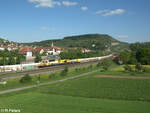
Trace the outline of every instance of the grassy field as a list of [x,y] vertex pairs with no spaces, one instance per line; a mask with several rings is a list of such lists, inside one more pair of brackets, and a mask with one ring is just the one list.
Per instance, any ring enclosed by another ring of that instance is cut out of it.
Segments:
[[[115,71],[124,71],[124,67],[123,69],[124,65],[119,65],[121,66],[115,65],[117,66],[113,66],[115,67],[110,70]],[[150,69],[150,65],[144,65],[142,66]],[[129,65],[133,68],[135,68],[135,65]]]
[[62,82],[64,83],[59,83],[48,86],[42,87],[39,88],[39,92],[45,93],[48,94],[54,94],[67,95],[84,97],[91,98],[102,98],[111,99],[130,100],[137,100],[150,101],[150,80],[144,79],[125,79],[103,78],[99,78],[94,75],[99,75],[99,73],[97,72],[92,75],[91,75],[78,79]]
[[[55,73],[55,77],[52,73],[46,74],[40,74],[40,79],[40,83],[48,82],[52,81],[57,80],[68,77],[73,76],[79,75],[83,73],[92,71],[98,69],[96,66],[87,66],[89,67],[84,67],[79,69],[79,68],[74,69],[70,69],[67,75],[63,77],[61,75],[60,77],[60,72]],[[6,85],[4,85],[0,84],[0,91],[10,89],[22,87],[36,84],[38,79],[38,77],[39,75],[36,75],[32,77],[32,81],[28,83],[21,83],[19,82],[20,78],[12,79],[10,79],[8,80]],[[49,76],[52,75],[52,76],[50,79]]]
[[[118,66],[114,65],[107,71],[103,72],[99,72],[99,74],[104,75],[121,75],[136,76],[150,76],[150,73],[144,72],[140,73],[142,72],[125,72],[123,68],[123,66]],[[14,79],[12,79],[8,80],[6,85],[1,85],[0,83],[0,91],[8,89],[16,88],[26,86],[32,85],[36,84],[39,75],[35,75],[37,76],[32,77],[32,82],[26,84],[22,83],[19,82],[20,78]],[[64,77],[65,79],[65,77],[78,75],[83,73],[93,71],[91,70],[101,69],[99,66],[99,68],[94,65],[91,69],[90,65],[89,67],[84,67],[80,69],[73,69],[69,70],[68,75]],[[55,77],[49,78],[49,75],[51,74],[40,74],[40,79],[41,77],[40,81],[41,83],[46,82],[62,79],[62,78],[59,74],[61,73],[57,72],[55,75]],[[150,67],[150,66],[144,66],[146,67]]]
[[21,113],[148,113],[150,112],[149,105],[150,107],[150,103],[149,102],[131,101],[118,100],[98,99],[87,98],[77,97],[68,96],[56,95],[48,94],[35,92],[24,92],[24,93],[11,96],[7,96],[6,98],[0,98],[0,104],[1,108],[10,109],[20,109],[21,111]]
[[[125,71],[123,67],[125,65],[113,65],[109,70],[105,72],[101,72],[100,74],[101,74],[105,75],[103,74],[108,75],[124,75],[127,76],[125,75],[130,76],[150,76],[150,72],[125,72]],[[149,68],[150,71],[150,65],[144,65],[144,67]],[[136,65],[132,65],[130,66],[134,68],[135,66]]]
[[[132,79],[110,78],[101,78],[96,75],[106,74],[112,71],[113,72],[119,73],[120,70],[114,70],[122,67],[115,66],[107,72],[96,72],[90,75],[79,78],[58,83],[34,88],[22,91],[12,93],[8,94],[0,95],[0,109],[20,109],[22,113],[149,113],[150,111],[150,79]],[[80,74],[89,71],[89,72],[98,68],[85,68],[81,70],[70,70],[69,75],[66,77],[76,75],[77,73]],[[57,76],[51,79],[48,79],[48,75],[43,76],[41,82],[45,82],[51,80],[63,79],[56,74]],[[35,77],[33,81],[37,80]],[[34,85],[34,82],[30,83]],[[0,112],[1,113],[6,113],[4,112]],[[14,82],[15,84],[15,79]]]

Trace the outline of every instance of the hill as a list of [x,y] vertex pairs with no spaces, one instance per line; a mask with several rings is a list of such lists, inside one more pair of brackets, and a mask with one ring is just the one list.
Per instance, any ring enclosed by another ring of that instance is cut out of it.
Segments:
[[16,46],[17,44],[17,43],[12,41],[6,40],[0,37],[0,46]]
[[4,39],[0,37],[0,44],[4,42],[5,40]]
[[86,35],[70,36],[62,38],[64,39],[51,40],[47,40],[39,42],[26,43],[22,43],[25,45],[42,46],[50,46],[53,41],[54,45],[62,47],[73,48],[73,47],[86,48],[93,50],[98,50],[119,51],[123,49],[127,49],[129,47],[128,43],[121,42],[108,35],[104,34],[86,34]]

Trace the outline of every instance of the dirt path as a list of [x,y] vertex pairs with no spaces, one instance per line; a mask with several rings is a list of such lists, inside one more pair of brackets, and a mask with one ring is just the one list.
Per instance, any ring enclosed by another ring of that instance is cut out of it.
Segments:
[[150,79],[150,76],[126,76],[112,75],[97,75],[94,77],[101,78],[116,78],[129,79]]
[[37,85],[33,85],[20,88],[11,89],[2,91],[0,91],[0,94],[4,94],[13,92],[18,91],[19,91],[32,88],[40,86],[53,84],[66,81],[66,80],[70,80],[82,77],[82,76],[86,76],[95,72],[98,72],[100,70],[96,70],[91,72],[81,74],[76,76],[66,78],[59,80],[49,82],[43,83],[41,83]]

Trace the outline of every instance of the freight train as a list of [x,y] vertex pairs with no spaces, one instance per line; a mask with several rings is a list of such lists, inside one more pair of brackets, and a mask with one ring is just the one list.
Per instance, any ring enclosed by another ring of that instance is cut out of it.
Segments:
[[93,61],[97,61],[108,58],[112,57],[113,56],[111,53],[111,55],[99,57],[86,58],[76,59],[71,59],[73,60],[69,59],[64,59],[53,61],[48,60],[44,60],[41,62],[40,63],[39,67],[42,68],[42,67],[46,67],[56,65],[68,64],[73,63],[80,63]]
[[38,63],[26,64],[10,65],[0,66],[0,72],[16,71],[20,71],[33,69],[37,69],[38,67],[42,68],[40,67],[45,67],[55,65],[59,65],[71,63],[81,63],[93,61],[100,61],[100,60],[112,57],[113,59],[114,55],[110,54],[112,55],[97,57],[87,58],[75,59],[69,60],[71,59],[65,59],[53,61],[45,60],[41,61],[43,62]]
[[80,63],[80,59],[72,59],[74,60],[66,59],[62,59],[60,60],[52,61],[48,60],[44,60],[41,62],[39,67],[41,68],[42,67],[46,67],[56,65],[68,64],[73,63]]

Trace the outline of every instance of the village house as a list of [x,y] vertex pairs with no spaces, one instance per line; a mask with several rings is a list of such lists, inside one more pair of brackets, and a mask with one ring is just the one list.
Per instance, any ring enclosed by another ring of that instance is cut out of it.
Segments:
[[34,52],[36,52],[41,55],[42,54],[46,51],[44,51],[44,48],[40,47],[36,47],[34,50]]
[[45,47],[44,50],[47,55],[58,55],[62,52],[62,48],[52,45],[54,44],[52,43],[51,47]]
[[32,57],[33,55],[33,53],[38,53],[40,55],[44,53],[46,53],[46,55],[58,55],[62,52],[62,48],[52,45],[54,44],[52,43],[51,47],[35,47],[35,48],[27,46],[25,47],[21,47],[19,50],[19,54],[24,55],[27,57]]
[[31,47],[25,46],[27,47],[23,47],[19,49],[19,54],[23,55],[27,57],[32,57],[33,53],[32,55],[33,51],[33,48]]
[[8,48],[5,46],[1,46],[0,49],[2,51]]
[[14,46],[1,46],[0,49],[2,51],[6,49],[9,51],[12,51],[18,49],[18,47]]
[[81,51],[83,53],[91,52],[91,50],[84,48],[82,48]]

